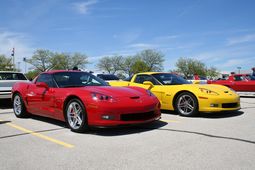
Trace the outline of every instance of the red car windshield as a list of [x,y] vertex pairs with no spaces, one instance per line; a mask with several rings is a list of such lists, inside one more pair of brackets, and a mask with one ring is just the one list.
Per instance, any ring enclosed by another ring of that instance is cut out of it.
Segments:
[[59,72],[53,74],[54,79],[56,82],[59,88],[63,87],[62,88],[71,87],[75,87],[92,86],[108,86],[108,84],[102,80],[93,75],[89,73],[83,72]]

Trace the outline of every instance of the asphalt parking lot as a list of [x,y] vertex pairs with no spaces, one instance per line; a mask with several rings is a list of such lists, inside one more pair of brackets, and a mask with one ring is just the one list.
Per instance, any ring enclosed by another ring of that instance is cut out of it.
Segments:
[[177,115],[173,112],[163,112],[161,120],[153,123],[134,127],[111,129],[93,129],[89,132],[80,134],[71,132],[64,123],[50,119],[34,116],[32,118],[20,119],[15,117],[11,108],[11,104],[0,100],[0,161],[1,169],[34,169],[122,169],[255,169],[255,122],[255,98],[241,98],[241,110],[234,112],[212,114],[204,113],[198,117],[190,118],[182,117]]

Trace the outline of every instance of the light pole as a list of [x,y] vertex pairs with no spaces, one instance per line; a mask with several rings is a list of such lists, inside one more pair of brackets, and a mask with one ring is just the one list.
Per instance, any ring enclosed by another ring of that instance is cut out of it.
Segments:
[[25,64],[25,74],[27,71],[26,70],[26,66],[27,60],[25,56],[23,59],[23,60]]
[[18,65],[18,70],[20,73],[20,64],[21,62],[19,60]]
[[240,73],[241,67],[237,67],[238,71],[239,75]]
[[15,48],[13,48],[11,54],[13,62],[13,70],[15,70]]

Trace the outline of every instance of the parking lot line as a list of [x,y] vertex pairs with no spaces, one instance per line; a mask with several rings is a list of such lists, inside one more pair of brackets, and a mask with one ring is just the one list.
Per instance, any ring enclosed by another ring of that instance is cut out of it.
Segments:
[[[14,128],[26,133],[30,134],[45,140],[50,141],[59,145],[61,145],[68,148],[72,148],[75,146],[73,145],[69,144],[53,138],[46,136],[37,132],[32,131],[22,127],[14,124],[12,123],[6,123],[6,125],[7,125]],[[2,120],[0,119],[0,121],[4,121]]]
[[175,120],[171,120],[159,119],[162,121],[170,123],[179,123],[179,121]]

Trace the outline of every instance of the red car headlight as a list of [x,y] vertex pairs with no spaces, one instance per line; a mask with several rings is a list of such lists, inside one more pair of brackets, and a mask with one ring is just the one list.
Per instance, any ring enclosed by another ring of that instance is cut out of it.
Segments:
[[111,96],[109,96],[104,94],[93,92],[92,91],[91,96],[94,101],[107,101],[111,102],[115,101],[113,97]]

